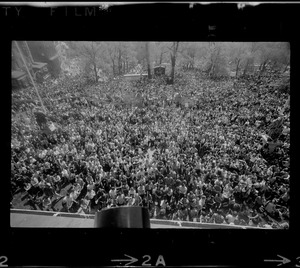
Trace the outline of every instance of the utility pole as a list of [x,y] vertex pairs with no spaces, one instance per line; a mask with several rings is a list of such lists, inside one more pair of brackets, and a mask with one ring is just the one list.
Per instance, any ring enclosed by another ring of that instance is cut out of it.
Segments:
[[21,50],[20,49],[18,44],[17,41],[14,41],[19,52],[26,69],[29,76],[34,87],[40,101],[45,114],[46,114],[47,111],[46,110],[42,100],[40,96],[37,88],[35,83],[29,70],[23,55]]
[[34,63],[34,59],[33,58],[29,47],[27,41],[24,41],[26,49],[31,61],[31,63]]
[[151,73],[150,58],[149,42],[146,42],[146,56],[147,62],[148,78],[150,79],[152,78]]

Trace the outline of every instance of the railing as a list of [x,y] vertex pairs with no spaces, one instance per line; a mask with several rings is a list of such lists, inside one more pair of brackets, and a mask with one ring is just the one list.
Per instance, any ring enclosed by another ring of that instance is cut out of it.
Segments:
[[124,78],[128,80],[137,80],[143,77],[147,77],[149,75],[145,73],[143,74],[127,74],[123,75]]
[[64,217],[83,218],[87,218],[94,219],[94,214],[75,213],[62,212],[48,211],[36,210],[18,209],[10,209],[11,213],[20,213],[25,214],[42,215],[47,216]]
[[[152,224],[168,226],[173,226],[187,228],[211,229],[265,229],[265,228],[237,225],[224,224],[210,223],[206,223],[194,222],[174,220],[152,219],[150,219],[150,223]],[[11,209],[11,213],[27,214],[34,215],[38,215],[58,217],[66,217],[77,218],[84,219],[82,218],[94,220],[95,215],[91,214],[86,214],[82,213],[82,214],[75,213],[59,212],[46,211],[36,210],[14,209]]]

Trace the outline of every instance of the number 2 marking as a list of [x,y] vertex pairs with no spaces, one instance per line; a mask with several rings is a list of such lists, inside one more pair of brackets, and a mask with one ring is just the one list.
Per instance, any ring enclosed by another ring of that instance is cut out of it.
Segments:
[[[9,259],[5,256],[0,256],[0,267],[8,267],[8,265],[4,263],[8,262],[6,261]],[[1,259],[5,259],[3,260],[1,262]]]
[[296,259],[299,264],[294,265],[297,267],[300,267],[299,263],[300,265],[300,257],[297,257]]
[[144,258],[142,259],[147,258],[142,264],[142,266],[152,266],[150,265],[152,264],[148,263],[151,259],[152,258],[148,255],[144,255],[143,257]]

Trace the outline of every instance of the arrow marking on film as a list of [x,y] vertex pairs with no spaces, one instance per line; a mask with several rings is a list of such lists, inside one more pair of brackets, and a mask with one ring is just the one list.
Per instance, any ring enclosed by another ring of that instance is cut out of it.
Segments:
[[279,260],[264,260],[267,262],[279,262],[281,263],[276,266],[278,266],[291,262],[290,260],[282,256],[278,255],[277,256],[283,259]]
[[131,256],[124,254],[124,256],[131,258],[129,259],[124,259],[110,260],[113,262],[129,262],[124,265],[127,266],[133,263],[138,261],[139,260]]

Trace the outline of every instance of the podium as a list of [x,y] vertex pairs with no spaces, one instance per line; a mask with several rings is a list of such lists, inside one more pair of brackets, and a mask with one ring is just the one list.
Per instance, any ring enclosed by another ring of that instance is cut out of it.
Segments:
[[123,206],[121,207],[117,207],[101,210],[100,212],[96,212],[94,220],[94,227],[97,228],[150,228],[150,218],[149,213],[147,208],[136,206]]

